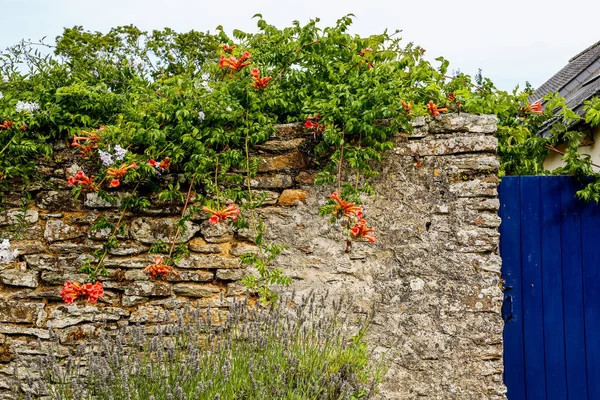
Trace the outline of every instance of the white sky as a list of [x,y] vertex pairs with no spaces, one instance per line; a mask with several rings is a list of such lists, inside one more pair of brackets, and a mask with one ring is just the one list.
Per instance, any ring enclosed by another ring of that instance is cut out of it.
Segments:
[[401,29],[406,42],[412,41],[426,49],[430,60],[441,55],[450,61],[450,69],[457,69],[473,75],[479,68],[501,88],[507,90],[528,80],[535,87],[540,85],[567,63],[568,59],[600,39],[600,0],[516,0],[492,1],[488,0],[420,1],[348,0],[344,1],[310,0],[277,1],[271,0],[230,0],[224,1],[184,0],[0,0],[0,49],[12,44],[23,38],[38,39],[44,36],[52,38],[60,34],[64,26],[83,25],[85,29],[105,31],[116,25],[134,24],[141,29],[148,30],[170,27],[177,31],[195,30],[208,31],[222,24],[228,32],[235,28],[247,31],[256,30],[256,21],[250,18],[260,12],[268,22],[281,27],[290,25],[291,21],[298,20],[303,23],[314,17],[321,18],[322,26],[331,25],[340,17],[348,13],[355,13],[356,19],[350,31],[362,35],[381,33],[386,26],[391,31]]

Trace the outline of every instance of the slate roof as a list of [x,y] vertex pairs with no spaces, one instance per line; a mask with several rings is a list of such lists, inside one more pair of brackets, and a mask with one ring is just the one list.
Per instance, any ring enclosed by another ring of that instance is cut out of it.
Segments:
[[[583,102],[595,96],[600,96],[600,40],[569,60],[568,64],[565,66],[546,82],[539,87],[535,91],[529,98],[531,103],[541,99],[545,95],[552,92],[557,92],[566,99],[567,105],[580,115],[584,115],[583,106]],[[552,123],[547,123],[540,133],[547,136]]]

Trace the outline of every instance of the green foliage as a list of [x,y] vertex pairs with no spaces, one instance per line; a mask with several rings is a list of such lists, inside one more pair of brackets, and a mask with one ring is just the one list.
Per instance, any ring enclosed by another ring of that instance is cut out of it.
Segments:
[[168,244],[159,239],[155,243],[151,245],[149,249],[149,253],[161,253],[166,254],[169,252],[169,248]]
[[283,270],[272,265],[275,260],[287,247],[269,243],[264,240],[265,227],[259,219],[256,228],[255,241],[259,250],[258,254],[249,253],[241,255],[241,261],[243,265],[254,267],[259,275],[248,275],[243,279],[243,283],[251,290],[258,292],[260,299],[265,303],[273,302],[277,300],[278,294],[271,289],[272,285],[281,285],[286,286],[291,283],[291,278],[283,274]]

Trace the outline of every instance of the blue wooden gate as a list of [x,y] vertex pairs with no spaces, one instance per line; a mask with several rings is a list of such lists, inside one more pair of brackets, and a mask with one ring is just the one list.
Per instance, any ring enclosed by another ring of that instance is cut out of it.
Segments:
[[505,292],[502,312],[505,323],[504,335],[505,361],[504,381],[507,386],[509,400],[533,399],[554,400],[600,400],[600,205],[585,203],[577,199],[575,193],[581,186],[572,177],[504,177],[500,186],[500,215],[502,219],[500,245]]

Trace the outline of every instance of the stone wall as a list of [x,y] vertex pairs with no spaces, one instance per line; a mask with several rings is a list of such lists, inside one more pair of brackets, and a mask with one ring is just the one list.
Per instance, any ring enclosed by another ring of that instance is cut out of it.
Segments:
[[[500,272],[498,245],[496,129],[495,117],[463,114],[416,120],[414,136],[399,134],[394,140],[395,146],[378,166],[381,175],[372,181],[378,195],[364,198],[369,222],[377,228],[377,240],[375,244],[355,243],[347,253],[342,231],[317,213],[333,188],[312,186],[310,137],[297,125],[280,125],[274,138],[258,148],[263,159],[259,175],[250,183],[266,194],[266,200],[259,212],[267,226],[267,239],[289,245],[277,262],[294,281],[290,289],[302,294],[311,290],[328,291],[330,296],[353,295],[357,314],[374,308],[375,318],[369,329],[369,342],[376,351],[390,351],[391,368],[382,387],[381,399],[503,399],[502,367],[502,336]],[[108,321],[108,330],[136,323],[152,323],[193,299],[199,307],[225,308],[233,297],[243,295],[244,287],[238,282],[245,274],[237,256],[255,248],[242,232],[211,226],[200,216],[192,220],[182,238],[191,253],[176,264],[179,275],[164,282],[149,281],[141,270],[153,261],[148,248],[159,239],[167,241],[174,230],[173,226],[182,205],[154,200],[151,208],[125,215],[128,229],[120,233],[122,245],[111,251],[105,262],[111,276],[103,280],[107,296],[95,306],[83,303],[68,306],[60,301],[60,286],[65,280],[85,278],[76,272],[84,259],[108,238],[107,229],[89,233],[90,226],[102,215],[114,222],[119,216],[115,207],[91,194],[74,206],[64,178],[76,169],[70,148],[59,149],[54,161],[40,162],[39,171],[47,176],[43,184],[25,188],[32,196],[27,208],[19,202],[20,192],[3,193],[6,208],[0,215],[0,237],[20,236],[10,241],[20,254],[18,262],[0,265],[0,399],[12,372],[13,351],[35,353],[37,339],[48,339],[48,327],[52,327],[64,343],[101,319]]]

